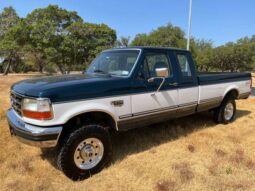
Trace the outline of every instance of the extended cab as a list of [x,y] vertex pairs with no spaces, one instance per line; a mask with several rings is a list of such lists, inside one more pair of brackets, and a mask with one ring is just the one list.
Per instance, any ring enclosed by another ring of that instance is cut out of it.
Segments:
[[88,69],[79,75],[67,75],[37,78],[22,81],[13,85],[11,89],[11,101],[12,107],[7,113],[11,134],[26,143],[43,147],[53,147],[58,146],[57,164],[67,176],[75,180],[85,178],[101,170],[109,160],[111,152],[111,144],[110,131],[124,131],[129,129],[141,127],[192,114],[203,111],[210,110],[214,112],[214,120],[218,123],[229,123],[234,119],[236,108],[235,100],[248,98],[251,90],[251,73],[198,73],[193,62],[190,52],[185,50],[168,48],[138,47],[105,50],[94,60]]

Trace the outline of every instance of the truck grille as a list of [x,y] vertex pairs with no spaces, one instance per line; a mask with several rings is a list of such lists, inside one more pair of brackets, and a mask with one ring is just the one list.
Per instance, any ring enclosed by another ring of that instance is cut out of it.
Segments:
[[22,96],[12,91],[11,94],[11,104],[12,108],[16,111],[17,114],[21,116],[22,114],[21,110]]

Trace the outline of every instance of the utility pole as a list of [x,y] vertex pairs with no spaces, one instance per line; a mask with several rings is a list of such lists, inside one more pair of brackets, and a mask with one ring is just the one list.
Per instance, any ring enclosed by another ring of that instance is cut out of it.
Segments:
[[192,12],[192,0],[189,0],[189,15],[188,26],[188,30],[187,45],[187,50],[191,49],[190,48],[190,41],[191,27]]

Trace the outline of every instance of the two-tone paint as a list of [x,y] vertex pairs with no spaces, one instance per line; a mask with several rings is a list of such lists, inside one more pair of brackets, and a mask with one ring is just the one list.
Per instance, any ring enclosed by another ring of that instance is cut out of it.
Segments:
[[[250,93],[251,73],[216,73],[198,74],[189,51],[184,50],[165,48],[137,47],[132,49],[141,51],[129,77],[122,77],[103,75],[90,75],[86,74],[76,75],[68,75],[38,78],[22,81],[17,83],[12,86],[13,91],[25,97],[40,98],[49,98],[52,104],[52,108],[54,115],[53,119],[41,121],[19,116],[26,123],[42,127],[61,126],[65,124],[74,117],[89,112],[103,112],[113,119],[115,129],[120,131],[144,126],[177,117],[183,116],[218,107],[226,95],[231,91],[236,91],[238,98],[247,98]],[[140,79],[137,77],[145,52],[158,52],[167,54],[173,69],[173,75],[165,80],[165,82],[159,92],[156,92],[161,80],[151,83],[146,79]],[[192,76],[189,78],[182,77],[176,56],[178,54],[183,54],[187,56],[190,66]],[[116,49],[119,51],[128,49]],[[115,49],[106,51],[115,51]]]

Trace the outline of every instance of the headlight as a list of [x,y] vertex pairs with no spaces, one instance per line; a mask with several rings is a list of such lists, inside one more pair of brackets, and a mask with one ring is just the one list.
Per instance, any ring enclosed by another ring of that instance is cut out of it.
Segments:
[[25,117],[42,120],[48,120],[53,118],[52,108],[49,99],[40,98],[38,99],[34,99],[24,98],[22,104],[22,113],[24,117]]

